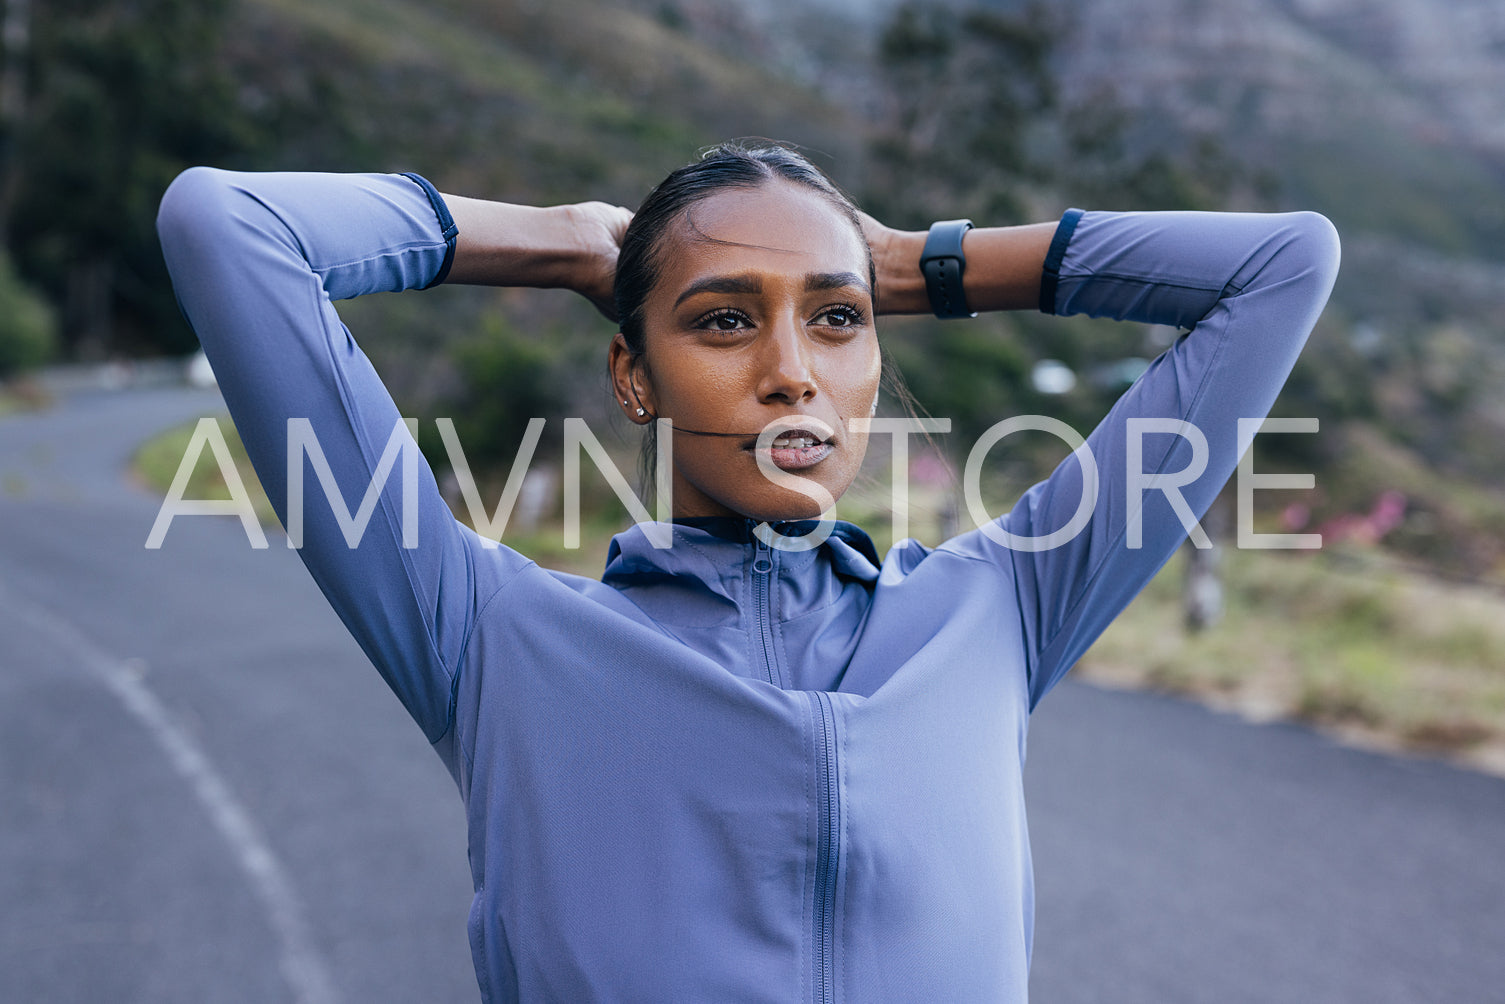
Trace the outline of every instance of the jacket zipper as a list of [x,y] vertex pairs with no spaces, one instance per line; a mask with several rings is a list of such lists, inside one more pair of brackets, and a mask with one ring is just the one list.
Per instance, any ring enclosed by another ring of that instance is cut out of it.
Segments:
[[772,634],[772,598],[774,561],[771,547],[758,537],[754,554],[753,570],[755,574],[754,592],[756,617],[758,622],[762,645],[764,666],[767,681],[774,686],[783,687],[782,672],[778,666]]
[[[840,855],[841,812],[835,711],[828,693],[807,690],[813,722],[815,786],[817,797],[817,846],[812,888],[812,957],[811,1000],[827,1004],[836,1000],[835,947],[835,921]],[[754,599],[763,648],[764,666],[770,684],[783,686],[772,630],[772,599],[774,560],[769,544],[757,537],[752,568],[755,574]]]
[[819,1002],[833,1002],[836,998],[835,961],[835,919],[840,858],[841,808],[839,796],[839,771],[835,717],[830,697],[826,692],[810,691],[809,695],[815,727],[815,748],[818,809],[818,834],[813,886],[812,931],[812,1000]]

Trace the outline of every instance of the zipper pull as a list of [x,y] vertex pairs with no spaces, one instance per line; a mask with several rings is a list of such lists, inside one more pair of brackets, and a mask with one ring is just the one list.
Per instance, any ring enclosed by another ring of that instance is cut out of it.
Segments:
[[773,565],[770,546],[760,538],[756,538],[756,556],[752,566],[755,573],[764,574],[771,572]]

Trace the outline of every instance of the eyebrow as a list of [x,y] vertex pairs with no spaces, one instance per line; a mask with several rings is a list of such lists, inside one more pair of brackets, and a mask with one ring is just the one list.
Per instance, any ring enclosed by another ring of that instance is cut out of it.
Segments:
[[761,281],[755,277],[746,275],[714,276],[698,280],[687,287],[678,297],[675,302],[676,308],[692,296],[707,292],[729,294],[755,294],[761,292],[762,286]]
[[[711,276],[692,283],[679,295],[674,304],[676,308],[686,300],[701,293],[754,294],[762,292],[762,281],[755,275],[731,275],[727,276]],[[807,292],[832,290],[853,287],[860,289],[870,296],[871,290],[866,280],[851,272],[833,272],[829,273],[810,273],[805,276],[804,287]]]
[[871,290],[867,281],[855,273],[849,272],[836,272],[832,273],[813,273],[806,276],[805,287],[807,291],[824,291],[856,287],[871,297]]

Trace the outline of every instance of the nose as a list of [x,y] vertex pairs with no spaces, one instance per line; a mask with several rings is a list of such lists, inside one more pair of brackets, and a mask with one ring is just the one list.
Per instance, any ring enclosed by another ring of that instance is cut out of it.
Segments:
[[759,401],[789,404],[803,403],[814,397],[817,392],[811,349],[800,319],[792,314],[781,316],[778,322],[765,329],[763,362],[758,389]]

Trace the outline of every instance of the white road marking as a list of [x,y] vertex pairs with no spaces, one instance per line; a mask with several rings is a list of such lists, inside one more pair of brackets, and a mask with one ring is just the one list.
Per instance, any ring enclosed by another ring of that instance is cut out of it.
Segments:
[[314,948],[311,928],[292,882],[254,820],[205,753],[141,679],[141,663],[113,659],[71,624],[49,611],[21,597],[0,583],[0,595],[6,609],[20,616],[74,656],[98,678],[154,740],[176,772],[185,779],[249,881],[280,944],[280,968],[299,1004],[337,1004],[339,998],[328,970]]

